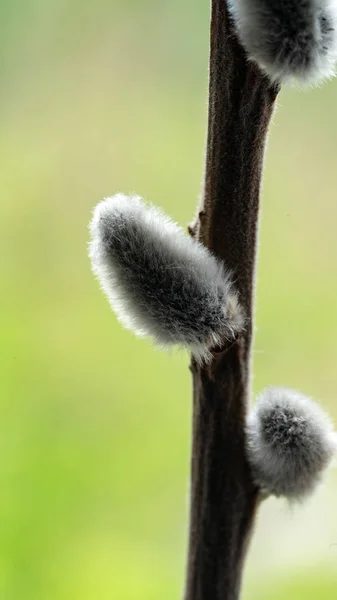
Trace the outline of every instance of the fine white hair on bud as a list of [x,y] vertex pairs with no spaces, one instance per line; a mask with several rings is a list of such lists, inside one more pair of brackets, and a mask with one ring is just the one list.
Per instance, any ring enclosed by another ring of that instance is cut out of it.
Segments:
[[312,492],[321,480],[324,471],[331,461],[337,448],[337,442],[331,421],[322,409],[310,399],[298,392],[290,389],[270,387],[261,394],[252,412],[247,419],[247,454],[255,481],[262,491],[269,495],[284,496],[291,500],[301,500]]
[[95,209],[90,226],[91,236],[89,251],[93,270],[119,319],[123,325],[141,336],[151,336],[160,347],[169,347],[176,344],[183,346],[191,351],[197,361],[204,362],[211,358],[211,348],[234,338],[244,325],[244,318],[230,277],[222,265],[205,246],[193,240],[176,224],[157,207],[147,206],[140,197],[118,194],[99,203]]
[[235,23],[240,40],[250,59],[254,60],[273,82],[280,83],[289,80],[295,80],[301,84],[315,84],[323,79],[331,77],[334,73],[334,68],[337,57],[337,13],[336,0],[228,0],[229,9]]

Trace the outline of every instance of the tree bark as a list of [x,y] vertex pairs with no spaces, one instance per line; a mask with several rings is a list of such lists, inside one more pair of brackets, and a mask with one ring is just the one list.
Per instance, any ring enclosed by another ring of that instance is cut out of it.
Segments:
[[209,92],[209,114],[205,182],[203,202],[196,222],[189,232],[211,249],[231,270],[246,317],[245,331],[234,343],[214,350],[213,362],[206,367],[200,367],[193,360],[191,368],[193,377],[193,423],[191,508],[187,582],[185,600],[235,600],[239,598],[244,559],[259,499],[258,491],[254,485],[246,458],[244,425],[250,390],[250,376],[256,248],[261,180],[267,131],[278,90],[254,63],[247,61],[244,51],[238,41],[229,18],[225,0],[212,0],[210,71]]

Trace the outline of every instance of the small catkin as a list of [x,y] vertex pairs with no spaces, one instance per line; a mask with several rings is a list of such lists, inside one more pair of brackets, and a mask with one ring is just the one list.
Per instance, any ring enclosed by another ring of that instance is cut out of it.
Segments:
[[260,487],[263,492],[277,496],[284,496],[291,500],[300,500],[314,491],[322,476],[332,459],[337,447],[337,441],[330,419],[319,406],[310,399],[296,391],[284,388],[269,387],[261,394],[252,412],[247,419],[247,452],[256,484]]
[[92,268],[120,321],[139,336],[151,336],[162,348],[177,344],[189,349],[199,363],[211,359],[210,349],[228,339],[233,339],[244,326],[244,320],[232,282],[222,263],[215,258],[206,247],[193,240],[157,207],[148,207],[140,197],[119,194],[101,202],[96,208],[90,225],[91,237],[89,252]]
[[295,80],[302,84],[315,84],[334,75],[334,69],[337,57],[337,15],[336,0],[228,0],[230,12],[234,21],[240,40],[250,59],[254,60],[266,73],[273,82],[281,83],[288,80]]

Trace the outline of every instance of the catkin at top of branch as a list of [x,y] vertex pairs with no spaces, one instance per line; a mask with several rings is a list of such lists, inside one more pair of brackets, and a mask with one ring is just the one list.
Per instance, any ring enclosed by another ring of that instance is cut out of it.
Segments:
[[336,1],[326,0],[228,0],[229,9],[235,23],[241,43],[247,52],[249,58],[255,61],[265,71],[272,81],[281,83],[288,80],[295,80],[302,84],[314,84],[333,75],[337,56],[337,14]]

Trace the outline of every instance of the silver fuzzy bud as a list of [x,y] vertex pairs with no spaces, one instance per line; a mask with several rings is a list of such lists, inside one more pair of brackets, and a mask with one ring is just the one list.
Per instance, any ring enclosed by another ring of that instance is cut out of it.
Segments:
[[199,363],[211,359],[211,348],[222,343],[227,339],[232,340],[244,326],[244,320],[230,276],[221,262],[217,260],[205,246],[193,240],[177,225],[158,208],[146,205],[140,197],[118,194],[101,202],[96,208],[90,225],[91,237],[89,252],[92,268],[120,321],[139,336],[151,336],[160,347],[169,347],[177,344],[189,349]]
[[247,419],[247,453],[255,481],[264,493],[279,496],[284,496],[291,500],[300,500],[314,491],[317,485],[321,481],[324,471],[330,463],[337,448],[336,438],[331,421],[322,409],[310,399],[298,392],[290,389],[270,387],[261,394],[252,412]]
[[239,38],[250,59],[254,60],[273,82],[280,83],[289,80],[295,80],[302,84],[314,84],[333,75],[337,56],[337,9],[335,0],[228,0],[229,9],[235,23]]

